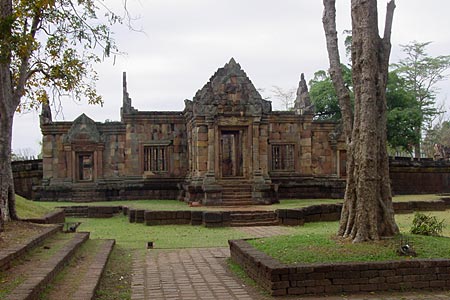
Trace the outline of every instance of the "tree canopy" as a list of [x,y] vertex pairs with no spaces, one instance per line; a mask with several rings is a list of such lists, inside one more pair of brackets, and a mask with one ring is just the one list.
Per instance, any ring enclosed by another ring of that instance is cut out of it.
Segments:
[[58,102],[63,95],[67,95],[77,100],[86,99],[91,104],[102,104],[102,98],[96,93],[95,84],[97,77],[93,65],[117,50],[110,29],[113,24],[122,22],[122,18],[112,12],[104,1],[86,0],[0,0],[0,148],[0,205],[1,221],[18,218],[15,212],[14,189],[11,168],[11,138],[14,112],[36,107],[43,103],[47,105],[52,101]]
[[[320,70],[314,73],[314,77],[309,81],[310,89],[309,91],[312,103],[314,104],[315,110],[315,118],[319,120],[330,120],[337,121],[341,120],[341,112],[339,107],[338,98],[334,89],[333,84],[329,75],[326,71]],[[351,69],[344,65],[341,65],[345,84],[349,89],[350,93],[352,85]]]
[[431,56],[427,53],[426,49],[430,42],[420,42],[414,41],[402,46],[405,57],[395,64],[392,65],[398,76],[404,80],[404,85],[406,90],[413,95],[420,114],[420,121],[414,128],[416,135],[420,137],[414,145],[416,158],[421,156],[421,149],[420,144],[423,130],[425,126],[430,126],[432,121],[437,115],[441,113],[436,106],[436,98],[438,90],[436,84],[449,76],[445,73],[450,66],[450,55]]

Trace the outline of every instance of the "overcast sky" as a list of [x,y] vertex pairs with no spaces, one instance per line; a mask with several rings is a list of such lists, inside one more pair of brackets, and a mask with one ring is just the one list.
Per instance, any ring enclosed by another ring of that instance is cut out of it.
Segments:
[[[311,79],[315,71],[329,68],[322,23],[322,0],[229,0],[225,1],[209,0],[128,0],[130,13],[138,18],[133,27],[142,29],[144,33],[130,31],[123,27],[114,27],[115,37],[121,51],[128,53],[106,61],[96,67],[100,78],[97,87],[105,102],[103,107],[90,106],[85,103],[74,103],[71,99],[64,102],[64,111],[53,118],[57,120],[72,120],[84,112],[95,121],[120,120],[120,109],[122,101],[122,72],[127,71],[128,90],[135,108],[142,111],[159,110],[184,110],[184,99],[192,99],[198,89],[202,88],[215,71],[234,57],[251,79],[256,88],[264,90],[263,97],[270,97],[272,85],[286,89],[297,87],[301,72],[305,74],[307,82]],[[434,42],[427,49],[433,56],[450,54],[450,19],[448,15],[450,8],[450,0],[397,0],[393,26],[391,64],[403,57],[399,44],[406,44],[414,40],[421,42],[430,41]],[[25,151],[38,155],[41,137],[38,113],[16,114],[14,122],[13,151]],[[337,19],[339,33],[350,28],[350,0],[337,0]],[[440,84],[441,90],[437,101],[450,101],[450,89],[448,80]],[[380,33],[383,29],[385,8],[387,1],[379,1]],[[273,99],[273,109],[282,109],[282,104]]]

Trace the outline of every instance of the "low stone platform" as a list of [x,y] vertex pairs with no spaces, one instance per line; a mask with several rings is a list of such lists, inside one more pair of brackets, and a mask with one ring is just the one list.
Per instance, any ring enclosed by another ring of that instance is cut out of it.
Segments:
[[280,262],[256,249],[244,240],[229,241],[232,260],[240,265],[252,279],[256,281],[263,289],[273,296],[300,295],[316,295],[350,293],[387,291],[419,289],[450,289],[450,259],[423,259],[377,262],[314,264],[285,264]]

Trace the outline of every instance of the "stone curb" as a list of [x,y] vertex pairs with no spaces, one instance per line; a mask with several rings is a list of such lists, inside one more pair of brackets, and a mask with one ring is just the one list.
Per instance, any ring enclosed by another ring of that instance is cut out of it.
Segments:
[[85,241],[89,239],[89,232],[81,232],[79,233],[75,233],[73,238],[48,260],[41,263],[37,268],[30,270],[26,280],[18,286],[7,296],[6,300],[29,300],[38,299],[40,290],[41,292],[48,283],[54,279],[55,277],[69,261],[76,251]]
[[31,237],[27,240],[20,244],[0,251],[0,271],[6,270],[10,267],[10,263],[15,259],[18,258],[34,248],[40,243],[50,236],[56,234],[57,232],[62,230],[63,225],[55,225],[57,226],[52,226],[48,228],[43,232],[38,235]]
[[71,300],[90,300],[94,299],[96,291],[105,268],[109,257],[115,244],[115,240],[105,240],[98,250],[92,263],[82,279],[78,288],[76,292],[72,295]]

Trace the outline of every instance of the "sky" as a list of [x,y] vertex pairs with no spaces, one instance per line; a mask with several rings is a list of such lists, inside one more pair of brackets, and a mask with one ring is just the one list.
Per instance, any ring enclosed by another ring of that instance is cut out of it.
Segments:
[[[99,76],[97,89],[104,99],[104,107],[88,105],[85,101],[77,103],[70,99],[64,99],[62,112],[53,112],[53,120],[72,121],[83,112],[95,121],[120,120],[120,109],[122,102],[122,72],[127,72],[128,91],[134,107],[141,111],[180,111],[184,109],[184,100],[193,98],[197,90],[201,89],[215,72],[233,57],[245,71],[265,99],[271,97],[273,109],[282,109],[282,103],[272,97],[271,90],[274,85],[286,90],[299,86],[300,73],[304,73],[308,82],[316,71],[328,69],[328,58],[321,19],[323,10],[321,0],[229,0],[225,1],[211,0],[128,0],[128,10],[133,18],[134,31],[124,26],[113,27],[117,44],[124,54],[111,57],[95,67]],[[405,45],[412,41],[433,42],[428,47],[428,53],[433,56],[450,54],[450,19],[448,15],[450,0],[397,0],[392,33],[392,49],[390,61],[394,63],[403,57],[400,45]],[[15,115],[13,131],[13,152],[34,155],[39,154],[42,137],[39,126],[39,112],[29,112]],[[350,0],[337,0],[337,24],[340,42],[344,39],[343,31],[351,29]],[[444,104],[445,110],[450,108],[450,81],[446,80],[439,84],[440,89],[437,101]],[[386,0],[379,1],[380,33],[383,29]],[[122,0],[109,0],[108,4],[119,12]],[[341,44],[342,58],[346,55]]]

